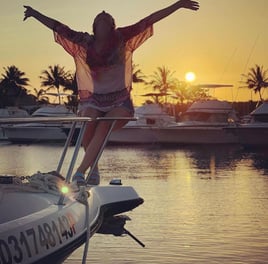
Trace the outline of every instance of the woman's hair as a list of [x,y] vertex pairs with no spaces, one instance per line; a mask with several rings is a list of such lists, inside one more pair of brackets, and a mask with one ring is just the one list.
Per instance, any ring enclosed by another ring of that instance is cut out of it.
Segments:
[[107,13],[104,11],[103,11],[97,15],[94,20],[93,25],[93,32],[95,35],[96,27],[96,26],[99,20],[104,18],[105,19],[109,19],[111,23],[111,30],[114,30],[116,26],[115,25],[115,21],[113,17],[108,13]]

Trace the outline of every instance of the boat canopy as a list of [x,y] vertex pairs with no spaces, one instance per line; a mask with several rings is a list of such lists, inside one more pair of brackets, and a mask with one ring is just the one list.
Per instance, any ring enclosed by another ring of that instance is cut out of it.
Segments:
[[74,112],[62,105],[59,105],[55,106],[48,106],[42,107],[36,110],[36,111],[31,115],[35,117],[40,116],[45,116],[49,117],[50,115],[51,117],[58,116],[56,117],[63,116],[61,117],[70,116],[75,116]]
[[268,115],[268,102],[265,102],[262,104],[256,109],[249,114],[251,115]]
[[140,107],[137,107],[135,110],[135,115],[138,116],[148,116],[148,115],[152,116],[167,115],[167,114],[159,104],[146,104]]
[[26,110],[20,109],[17,107],[9,107],[5,108],[0,108],[0,118],[15,117],[25,117],[29,116],[28,112]]
[[186,113],[195,112],[218,113],[228,113],[232,111],[233,111],[232,105],[228,102],[227,101],[211,100],[206,100],[202,101],[198,101],[193,103],[186,112]]

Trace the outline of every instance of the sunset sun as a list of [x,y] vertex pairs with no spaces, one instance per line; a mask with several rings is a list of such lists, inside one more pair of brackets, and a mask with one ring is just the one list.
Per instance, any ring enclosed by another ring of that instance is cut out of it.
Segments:
[[196,77],[195,73],[191,72],[187,72],[185,75],[185,78],[187,82],[193,82],[196,78]]

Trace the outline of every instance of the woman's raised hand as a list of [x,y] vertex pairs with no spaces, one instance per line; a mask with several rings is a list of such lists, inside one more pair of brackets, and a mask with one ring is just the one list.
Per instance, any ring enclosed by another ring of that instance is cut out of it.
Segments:
[[197,1],[187,0],[180,0],[179,3],[181,7],[181,8],[185,8],[193,10],[195,10],[195,11],[199,9],[199,3]]
[[25,11],[24,12],[24,17],[23,21],[24,21],[30,17],[32,17],[35,11],[34,9],[29,6],[25,6],[24,4]]

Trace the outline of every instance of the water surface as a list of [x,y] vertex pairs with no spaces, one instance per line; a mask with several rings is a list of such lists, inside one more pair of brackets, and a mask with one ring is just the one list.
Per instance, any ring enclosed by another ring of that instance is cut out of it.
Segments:
[[[90,241],[90,249],[88,255],[88,263],[116,263],[120,264],[141,263],[187,263],[268,263],[268,154],[263,151],[245,150],[238,146],[218,146],[172,147],[174,148],[157,146],[123,147],[109,146],[105,151],[100,162],[100,166],[102,177],[102,184],[107,184],[111,178],[121,178],[124,184],[133,186],[145,201],[143,205],[128,214],[133,220],[127,223],[127,228],[146,244],[146,248],[140,248],[129,236],[121,237],[107,236],[96,234]],[[0,142],[0,162],[1,174],[31,175],[37,171],[48,171],[56,168],[58,159],[62,149],[62,145],[12,145]],[[83,246],[72,254],[64,263],[82,263]]]

